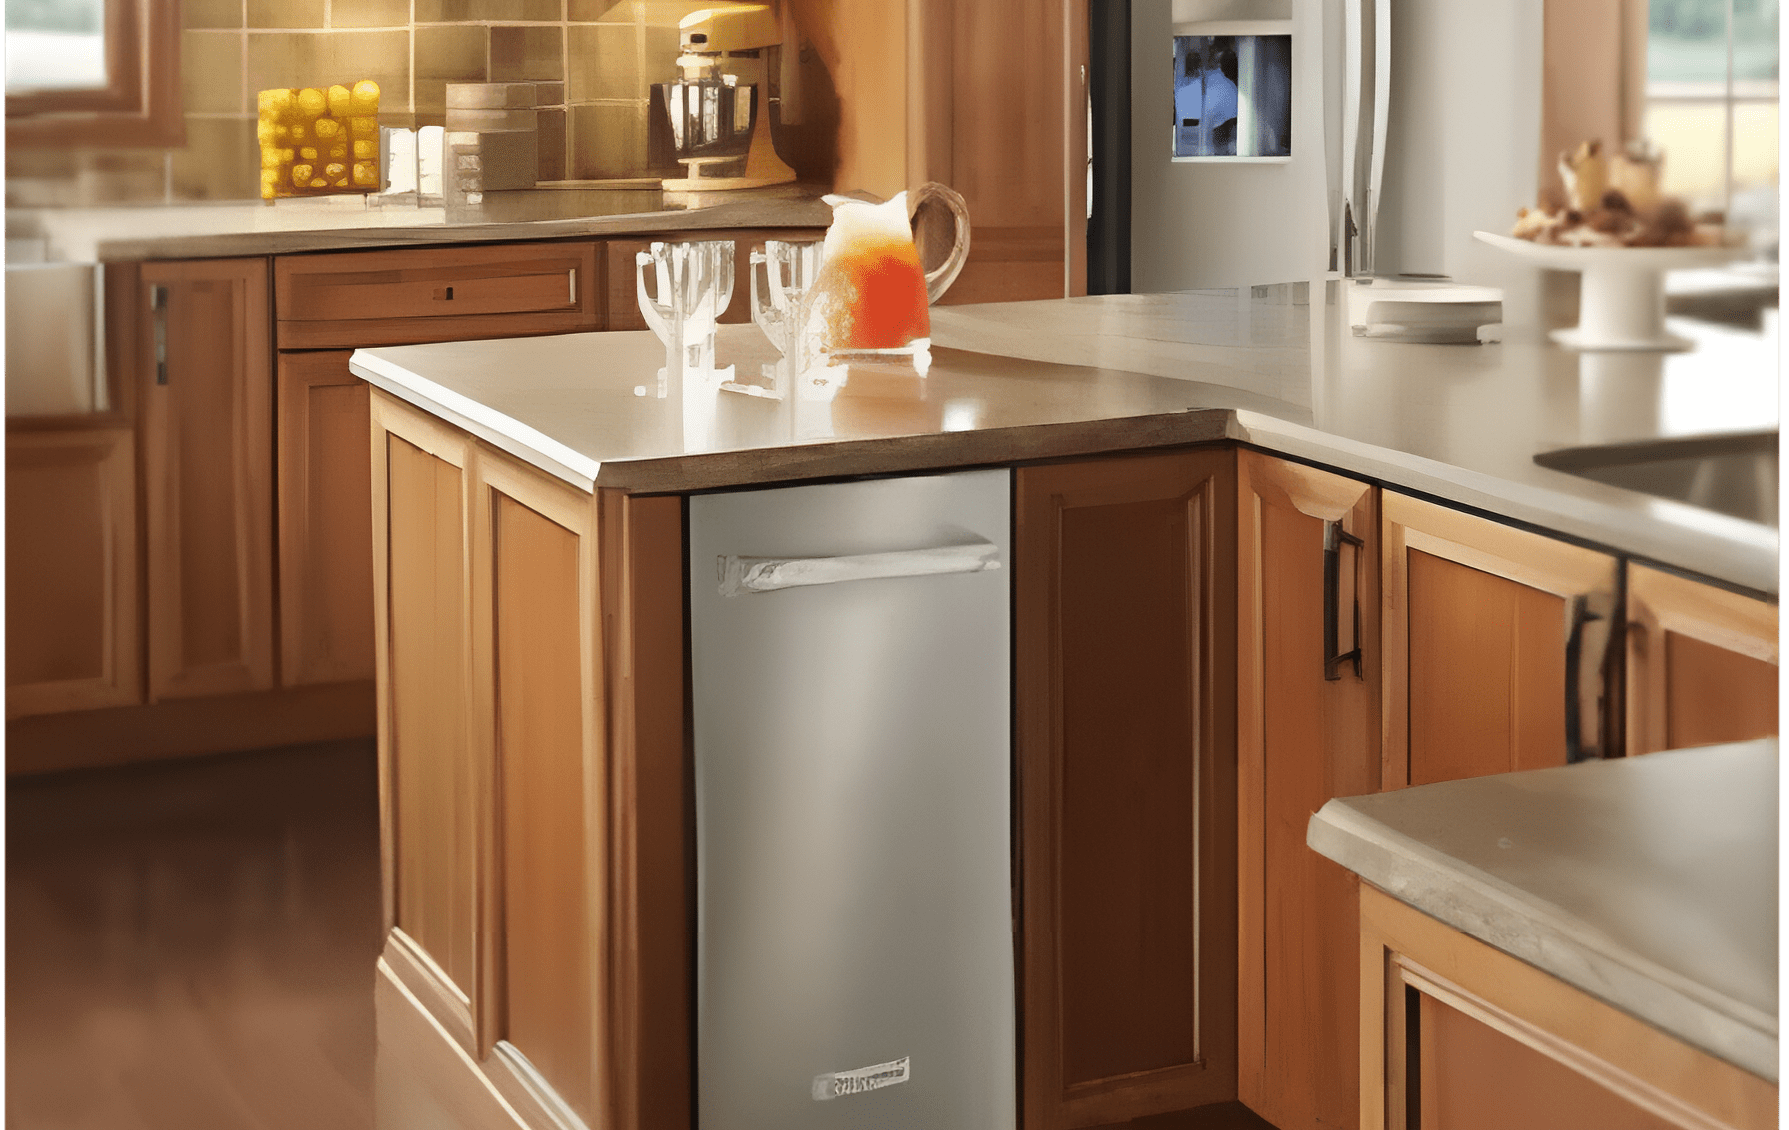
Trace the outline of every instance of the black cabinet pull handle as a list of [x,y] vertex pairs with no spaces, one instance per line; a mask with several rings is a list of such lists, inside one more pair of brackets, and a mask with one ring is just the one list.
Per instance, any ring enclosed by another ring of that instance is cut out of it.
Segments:
[[[1339,520],[1324,523],[1324,678],[1330,681],[1340,680],[1342,664],[1352,664],[1355,679],[1364,678],[1360,626],[1360,561],[1364,540],[1346,532]],[[1340,608],[1344,547],[1350,550],[1349,609],[1345,612]],[[1348,641],[1352,646],[1346,651],[1342,650],[1342,622],[1346,615],[1349,629]]]
[[[1601,720],[1603,678],[1601,672],[1607,649],[1605,642],[1592,637],[1605,636],[1609,618],[1592,605],[1601,604],[1600,594],[1580,595],[1570,597],[1568,603],[1568,632],[1565,644],[1565,718],[1567,762],[1573,763],[1605,757]],[[1586,662],[1592,665],[1593,675],[1587,679],[1584,672]]]
[[150,306],[154,316],[153,330],[154,336],[154,359],[156,385],[166,385],[168,381],[167,352],[167,327],[168,287],[153,284],[150,288]]

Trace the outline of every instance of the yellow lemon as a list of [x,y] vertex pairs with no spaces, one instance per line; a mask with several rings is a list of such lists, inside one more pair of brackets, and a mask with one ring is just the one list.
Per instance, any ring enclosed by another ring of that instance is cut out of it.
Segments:
[[380,92],[378,84],[371,80],[362,80],[354,84],[351,94],[351,104],[353,112],[360,115],[377,114]]
[[265,145],[279,140],[281,128],[269,119],[262,118],[257,121],[256,134],[258,142]]
[[377,118],[373,116],[355,116],[350,119],[350,130],[354,135],[367,136],[377,135]]
[[360,186],[377,186],[378,182],[377,165],[370,162],[358,162],[354,164],[352,172],[355,185]]
[[320,177],[316,177],[310,182],[309,187],[314,188],[323,188],[328,186],[326,180]]
[[292,181],[295,186],[303,187],[312,177],[314,172],[313,166],[309,164],[297,164],[292,167]]
[[300,113],[306,119],[315,119],[323,115],[327,108],[327,99],[323,92],[314,88],[305,88],[298,93],[297,104]]
[[261,165],[264,170],[277,170],[283,162],[281,149],[270,146],[264,146],[261,151]]
[[340,163],[330,163],[324,168],[324,176],[332,180],[340,178],[346,175],[346,169],[344,165]]
[[[330,118],[322,118],[315,123],[315,135],[319,141],[330,141],[342,135],[343,128],[340,122]],[[342,89],[338,87],[333,89]]]
[[257,97],[258,111],[264,115],[275,117],[285,114],[291,107],[293,100],[293,92],[289,89],[270,89],[259,91]]
[[357,139],[352,142],[353,156],[357,161],[364,161],[373,159],[377,156],[375,144],[369,140]]
[[347,115],[349,111],[351,95],[349,89],[343,85],[337,84],[330,87],[327,92],[327,104],[329,113],[337,117],[342,117]]
[[299,150],[299,155],[308,161],[315,161],[318,156],[318,150],[314,147],[304,147]]

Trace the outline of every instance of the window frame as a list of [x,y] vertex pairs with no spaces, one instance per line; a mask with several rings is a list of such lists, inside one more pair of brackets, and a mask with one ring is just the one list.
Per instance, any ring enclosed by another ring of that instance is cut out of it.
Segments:
[[105,0],[105,30],[108,83],[105,87],[25,93],[6,96],[6,145],[24,148],[69,148],[82,146],[173,147],[184,144],[184,119],[181,112],[179,60],[180,12],[177,0]]

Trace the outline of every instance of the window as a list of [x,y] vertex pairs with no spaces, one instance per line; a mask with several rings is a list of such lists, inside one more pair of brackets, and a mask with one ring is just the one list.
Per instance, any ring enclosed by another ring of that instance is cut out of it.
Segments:
[[164,0],[6,0],[6,102],[8,146],[38,147],[90,145],[123,146],[174,146],[184,142],[184,128],[180,112],[178,60],[179,6]]
[[1645,134],[1666,152],[1661,188],[1690,202],[1694,208],[1726,210],[1737,227],[1753,227],[1754,215],[1774,228],[1778,177],[1778,0],[1650,0],[1648,11]]

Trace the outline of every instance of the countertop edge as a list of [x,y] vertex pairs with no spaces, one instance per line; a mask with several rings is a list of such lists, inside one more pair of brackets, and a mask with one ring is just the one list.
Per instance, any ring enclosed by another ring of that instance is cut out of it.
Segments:
[[1776,1084],[1778,1078],[1778,1038],[1774,1018],[1755,1017],[1756,1010],[1646,960],[1558,908],[1394,830],[1337,797],[1309,819],[1307,846],[1420,912],[1523,961],[1695,1047]]
[[593,491],[603,466],[528,426],[367,352],[358,350],[350,356],[350,371],[373,385],[479,437],[539,469],[585,491]]

